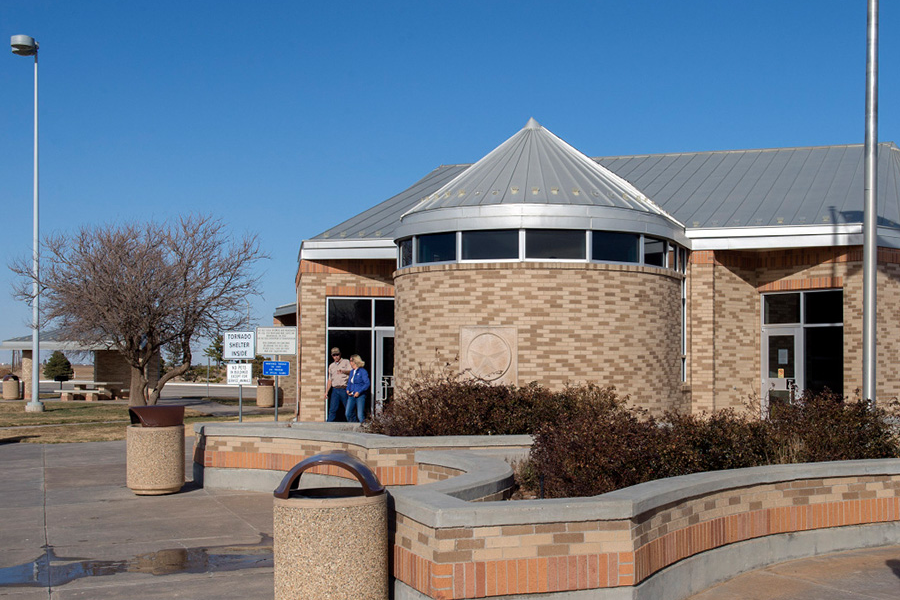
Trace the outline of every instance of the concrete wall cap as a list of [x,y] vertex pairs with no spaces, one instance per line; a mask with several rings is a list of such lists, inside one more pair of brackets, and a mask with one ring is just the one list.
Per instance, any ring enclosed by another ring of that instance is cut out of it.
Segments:
[[[194,425],[195,432],[210,436],[265,437],[349,443],[368,449],[389,448],[429,448],[415,452],[416,462],[462,470],[464,474],[434,483],[416,486],[391,486],[390,491],[398,511],[430,527],[475,527],[522,524],[608,520],[628,520],[654,509],[692,498],[733,489],[800,480],[883,475],[900,475],[900,459],[886,459],[775,465],[724,471],[699,473],[653,481],[593,497],[473,503],[466,500],[481,498],[509,487],[513,471],[505,459],[530,445],[531,436],[471,436],[395,438],[349,431],[346,424],[323,423],[295,425],[215,423]],[[495,450],[457,450],[468,446],[494,446]]]
[[273,422],[257,424],[227,423],[198,423],[194,425],[194,432],[205,436],[228,437],[273,437],[285,439],[307,439],[317,441],[329,441],[351,443],[368,449],[391,448],[452,448],[495,447],[504,448],[531,447],[532,437],[528,435],[500,436],[495,435],[475,436],[436,436],[396,437],[359,432],[359,426],[342,423],[296,423],[290,424]]

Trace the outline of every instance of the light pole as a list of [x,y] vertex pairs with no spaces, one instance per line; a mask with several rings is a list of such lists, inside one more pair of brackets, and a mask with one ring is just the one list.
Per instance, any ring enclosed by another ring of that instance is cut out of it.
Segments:
[[31,401],[25,405],[26,412],[44,412],[44,406],[39,397],[40,368],[39,341],[39,189],[39,179],[38,158],[39,154],[38,137],[38,51],[39,45],[32,37],[25,35],[13,35],[10,42],[13,53],[22,56],[34,56],[34,130],[33,207],[33,290],[32,378]]

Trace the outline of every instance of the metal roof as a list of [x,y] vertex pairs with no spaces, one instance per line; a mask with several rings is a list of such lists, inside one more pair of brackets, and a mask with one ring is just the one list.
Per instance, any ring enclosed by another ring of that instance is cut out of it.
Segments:
[[[84,344],[67,339],[57,330],[42,330],[40,333],[40,350],[57,350],[79,352],[85,351],[106,350],[110,348],[104,344]],[[32,350],[32,337],[30,333],[29,335],[12,338],[0,342],[0,350]]]
[[393,233],[400,221],[400,216],[419,203],[421,199],[447,183],[471,165],[443,165],[437,168],[406,190],[343,222],[312,238],[314,240],[363,239],[367,240],[384,239],[393,245]]
[[638,188],[586,156],[539,124],[532,118],[521,130],[451,181],[427,197],[401,218],[432,210],[461,207],[514,204],[611,207],[662,215],[662,210],[651,202]]
[[[691,229],[699,228],[747,227],[861,223],[863,219],[863,144],[849,145],[609,157],[594,159],[632,183]],[[878,144],[878,200],[879,226],[900,228],[900,149],[891,142]]]
[[[861,224],[863,220],[863,144],[848,145],[602,157],[592,159],[631,184],[686,226],[689,236],[702,235],[704,231],[729,228],[772,228],[785,230],[790,226]],[[470,165],[440,166],[405,191],[304,242],[320,243],[330,240],[341,240],[345,243],[380,240],[389,246],[403,214],[432,195],[467,169]],[[878,206],[880,227],[900,230],[900,149],[892,142],[884,142],[878,147]]]

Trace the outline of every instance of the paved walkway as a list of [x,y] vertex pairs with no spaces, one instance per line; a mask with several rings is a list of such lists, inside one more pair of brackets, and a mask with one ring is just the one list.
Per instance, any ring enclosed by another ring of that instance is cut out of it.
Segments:
[[54,600],[124,598],[160,599],[179,598],[273,598],[271,493],[211,492],[189,484],[178,495],[138,498],[125,487],[125,445],[124,441],[57,445],[15,444],[0,445],[0,596],[16,600],[49,599]]
[[693,596],[691,600],[860,600],[868,599],[895,600],[900,598],[900,545],[830,554],[782,563],[747,573]]
[[[179,494],[157,497],[137,497],[125,487],[125,445],[124,441],[56,445],[0,444],[0,597],[15,600],[50,600],[126,598],[257,599],[273,598],[272,549],[272,494],[264,493],[208,491],[188,483]],[[900,546],[835,554],[785,563],[740,576],[695,596],[693,600],[862,599],[900,599]],[[188,451],[186,462],[188,476],[191,472]]]

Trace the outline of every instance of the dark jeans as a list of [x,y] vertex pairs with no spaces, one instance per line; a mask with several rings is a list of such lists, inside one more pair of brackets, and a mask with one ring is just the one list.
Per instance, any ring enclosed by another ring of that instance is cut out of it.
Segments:
[[356,397],[348,397],[348,401],[345,415],[348,422],[356,422],[361,423],[365,420],[366,397],[366,393],[361,393],[358,398]]
[[330,394],[328,406],[328,413],[327,422],[333,422],[336,420],[339,408],[343,412],[345,411],[348,404],[348,396],[345,388],[332,388]]

